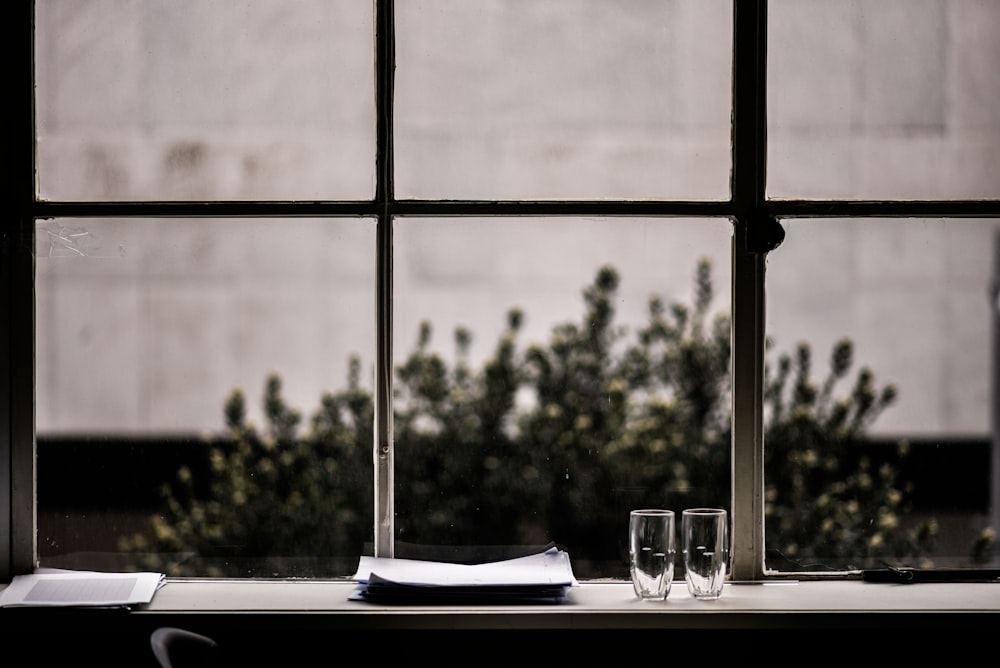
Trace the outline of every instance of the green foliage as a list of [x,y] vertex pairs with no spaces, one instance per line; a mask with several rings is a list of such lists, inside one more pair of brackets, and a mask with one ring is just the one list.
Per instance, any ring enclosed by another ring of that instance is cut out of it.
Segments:
[[[298,435],[302,415],[287,406],[281,395],[281,380],[274,375],[267,380],[264,401],[267,429],[259,430],[246,420],[245,399],[241,390],[234,390],[225,404],[227,431],[207,444],[211,475],[208,494],[196,494],[196,482],[189,467],[179,470],[175,483],[164,488],[164,513],[151,518],[151,532],[127,537],[121,549],[138,553],[137,565],[174,575],[227,576],[316,574],[324,569],[340,572],[355,565],[373,521],[367,500],[372,498],[372,471],[373,405],[370,395],[359,387],[359,362],[351,360],[348,388],[340,394],[324,396],[305,436]],[[285,560],[270,560],[267,566],[277,572],[257,572],[255,555],[281,555]],[[314,562],[313,555],[343,555],[343,563]],[[199,558],[192,567],[190,559],[194,554]]]
[[[547,343],[521,347],[518,340],[525,314],[512,309],[492,355],[478,369],[469,364],[470,331],[456,330],[454,364],[432,350],[432,325],[422,324],[414,350],[395,370],[394,411],[396,539],[404,544],[465,546],[561,544],[572,553],[578,577],[625,576],[623,528],[630,507],[729,506],[731,468],[730,319],[712,312],[711,265],[703,260],[697,264],[693,305],[650,298],[647,322],[633,333],[614,323],[619,274],[613,267],[601,267],[583,294],[583,319],[554,326]],[[341,558],[339,563],[308,564],[310,576],[350,573],[371,537],[373,410],[371,395],[359,385],[359,362],[353,359],[347,391],[325,397],[307,429],[301,430],[301,416],[283,403],[279,378],[269,379],[264,399],[267,427],[262,433],[247,422],[243,395],[236,390],[226,403],[227,432],[212,443],[210,493],[198,496],[189,470],[180,470],[177,483],[164,490],[166,509],[154,519],[150,533],[132,537],[123,547],[153,559],[143,565],[176,574],[295,575],[294,564],[321,554]],[[811,350],[806,343],[768,369],[766,389],[766,542],[775,561],[788,568],[848,568],[916,557],[929,551],[935,534],[933,522],[903,530],[907,491],[894,466],[854,458],[852,447],[896,395],[891,386],[878,389],[867,367],[853,375],[852,343],[842,340],[832,351],[829,371],[817,386],[811,378]],[[271,555],[267,572],[240,570],[240,556]],[[162,555],[199,555],[199,562],[162,562]],[[227,551],[213,567],[205,567],[203,558]],[[841,396],[836,392],[843,381],[851,388]]]
[[[857,444],[876,417],[896,400],[896,389],[890,385],[877,391],[871,370],[860,368],[847,395],[837,398],[833,392],[841,381],[847,382],[853,362],[853,346],[849,340],[842,340],[833,347],[826,376],[817,387],[811,377],[812,354],[808,343],[799,343],[793,360],[789,355],[779,355],[776,373],[768,373],[764,399],[769,412],[765,437],[765,458],[767,545],[776,547],[780,557],[791,561],[796,571],[814,568],[859,568],[872,565],[872,561],[899,564],[931,550],[937,526],[931,521],[909,530],[902,530],[901,520],[906,511],[907,486],[898,480],[897,468],[886,462],[875,466],[868,457],[852,457],[852,446]],[[898,443],[898,460],[906,456],[907,444]]]

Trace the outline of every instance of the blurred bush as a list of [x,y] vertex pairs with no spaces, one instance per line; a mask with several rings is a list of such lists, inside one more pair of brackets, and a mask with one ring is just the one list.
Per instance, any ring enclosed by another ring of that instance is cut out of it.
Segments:
[[[578,577],[627,577],[624,542],[627,510],[637,507],[729,506],[731,490],[730,316],[711,312],[713,293],[710,262],[697,263],[693,305],[650,298],[647,321],[633,333],[614,322],[619,272],[605,265],[583,292],[583,318],[553,327],[546,343],[522,347],[517,340],[525,314],[512,309],[492,355],[476,369],[467,360],[472,333],[461,328],[454,333],[455,362],[431,351],[432,324],[421,324],[416,347],[394,371],[394,435],[395,531],[400,545],[493,546],[558,543],[570,551]],[[176,575],[249,577],[349,575],[373,541],[373,394],[360,383],[360,361],[352,358],[346,390],[324,396],[308,423],[282,400],[280,377],[269,377],[263,399],[266,424],[261,429],[247,421],[243,392],[235,390],[225,403],[226,430],[208,443],[212,474],[207,495],[196,495],[191,469],[181,468],[174,483],[163,490],[164,509],[151,519],[150,531],[123,539],[122,550],[136,553],[136,566]],[[767,365],[765,395],[765,537],[769,567],[784,570],[840,570],[888,564],[924,566],[937,531],[933,519],[905,527],[909,488],[894,466],[852,456],[851,448],[897,396],[892,385],[878,387],[870,368],[854,369],[852,342],[843,339],[831,351],[828,368],[819,380],[813,380],[811,347],[805,342]]]

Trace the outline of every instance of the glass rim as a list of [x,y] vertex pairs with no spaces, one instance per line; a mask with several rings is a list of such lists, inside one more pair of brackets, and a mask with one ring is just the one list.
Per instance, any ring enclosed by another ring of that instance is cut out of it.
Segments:
[[635,509],[630,511],[630,515],[673,515],[674,511],[666,509],[646,508],[644,509]]
[[716,508],[692,508],[688,509],[684,509],[682,514],[695,515],[718,515],[727,513],[726,509]]

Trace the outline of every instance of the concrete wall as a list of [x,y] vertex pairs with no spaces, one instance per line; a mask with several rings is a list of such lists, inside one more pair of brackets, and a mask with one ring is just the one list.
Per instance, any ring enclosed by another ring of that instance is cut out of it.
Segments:
[[[374,193],[372,2],[313,0],[228,3],[113,0],[37,2],[38,184],[47,200],[366,199]],[[478,1],[397,1],[397,196],[438,198],[727,198],[729,176],[730,2],[685,0],[632,2],[505,0]],[[38,238],[38,429],[41,433],[217,429],[225,395],[239,385],[255,403],[267,372],[281,373],[292,404],[308,413],[323,392],[343,387],[348,354],[359,354],[368,374],[374,355],[374,223],[369,220],[198,221],[41,221]],[[862,198],[1000,197],[1000,3],[990,0],[771,0],[768,194],[777,197]],[[991,279],[998,221],[791,221],[786,242],[769,258],[768,329],[782,351],[805,339],[815,345],[817,374],[833,341],[850,335],[878,381],[898,384],[901,402],[877,425],[882,432],[984,434],[990,429]],[[411,351],[421,319],[434,322],[436,346],[448,352],[455,325],[474,331],[473,357],[488,356],[511,306],[525,309],[525,340],[545,340],[552,325],[582,315],[581,292],[602,264],[614,264],[623,276],[619,310],[625,323],[639,323],[651,292],[689,303],[696,260],[713,258],[718,311],[728,311],[729,231],[726,221],[470,221],[409,219],[396,225],[396,356]]]

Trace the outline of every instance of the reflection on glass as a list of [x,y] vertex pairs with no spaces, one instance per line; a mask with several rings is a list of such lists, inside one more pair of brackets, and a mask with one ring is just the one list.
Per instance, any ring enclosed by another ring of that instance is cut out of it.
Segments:
[[496,546],[535,546],[556,542],[570,551],[577,577],[628,577],[627,520],[630,509],[648,507],[728,506],[730,494],[730,221],[714,219],[405,219],[396,220],[394,290],[396,555],[478,560],[505,556],[488,550]]
[[990,445],[997,422],[997,402],[990,387],[997,387],[997,316],[995,285],[1000,278],[1000,220],[857,219],[853,220],[785,220],[786,241],[770,258],[768,269],[768,384],[766,394],[765,473],[767,566],[780,570],[815,570],[882,567],[886,563],[916,567],[977,566],[990,559]]
[[[41,565],[114,570],[128,565],[180,574],[247,577],[349,575],[372,528],[371,404],[374,339],[374,221],[362,219],[252,219],[54,219],[37,224],[37,322],[38,546]],[[173,485],[167,498],[160,493],[164,483]]]
[[729,0],[617,3],[600,0],[519,0],[491,3],[409,0],[396,5],[395,158],[397,196],[408,198],[581,198],[726,199],[729,194],[731,116],[732,6]]
[[771,0],[768,4],[768,194],[773,197],[931,199],[1000,198],[1000,115],[996,111],[1000,102],[1000,4],[993,2],[843,0]]
[[223,2],[126,0],[117,2],[35,2],[38,193],[45,200],[166,200],[355,199],[372,197],[374,187],[373,3],[350,0],[259,0],[235,3]]

